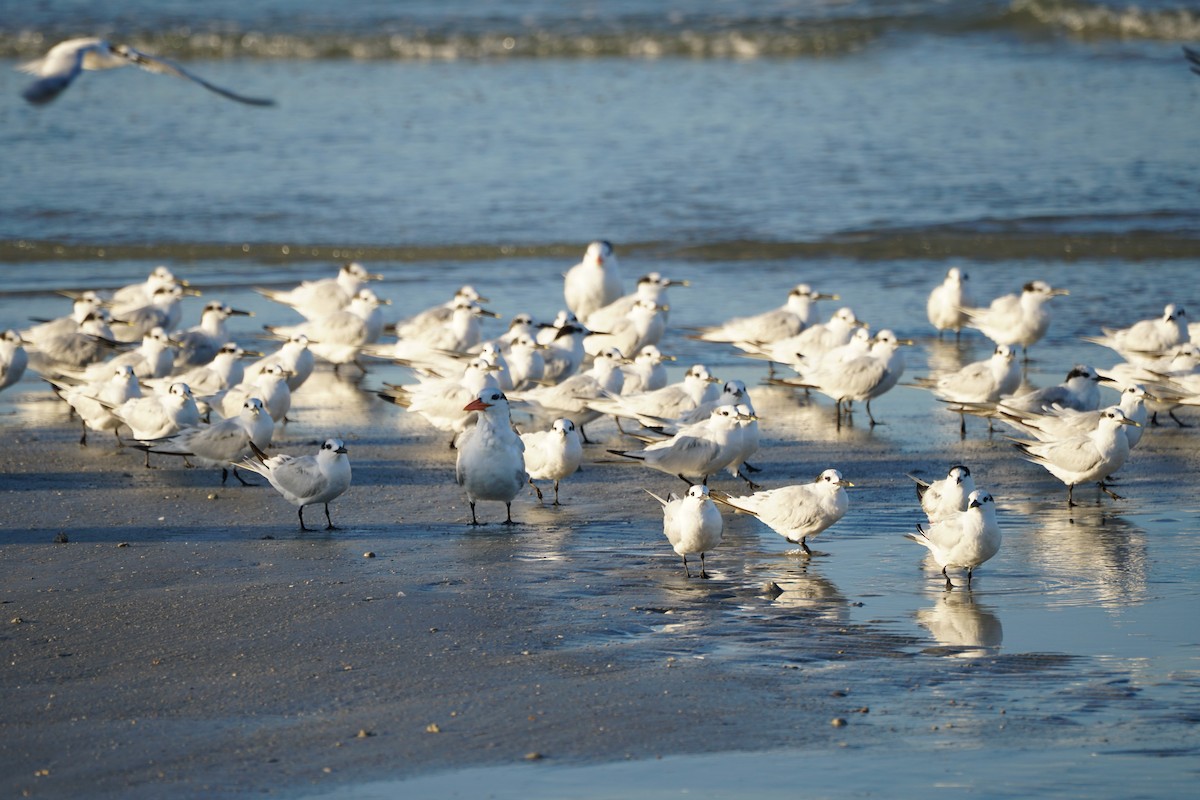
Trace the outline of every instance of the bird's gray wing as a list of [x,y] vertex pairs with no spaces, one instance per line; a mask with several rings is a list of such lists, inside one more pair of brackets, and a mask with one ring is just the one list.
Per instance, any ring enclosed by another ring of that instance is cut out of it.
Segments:
[[1095,468],[1101,462],[1101,455],[1090,439],[1085,437],[1080,439],[1072,439],[1036,444],[1028,447],[1028,452],[1039,460],[1050,463],[1062,469],[1074,472],[1086,472]]
[[300,498],[310,497],[320,493],[327,481],[315,458],[311,456],[296,458],[290,458],[273,466],[271,471],[275,484]]
[[274,100],[263,98],[253,98],[239,94],[213,84],[186,70],[177,64],[162,58],[148,55],[130,47],[123,47],[114,51],[121,55],[137,66],[145,70],[156,73],[173,75],[196,83],[210,91],[227,98],[245,104],[259,106],[274,106]]

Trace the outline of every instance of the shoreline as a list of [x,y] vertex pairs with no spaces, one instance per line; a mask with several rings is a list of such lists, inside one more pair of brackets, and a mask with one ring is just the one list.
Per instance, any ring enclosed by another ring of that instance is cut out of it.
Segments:
[[[598,426],[582,472],[563,482],[564,507],[538,507],[530,492],[514,502],[515,527],[499,525],[503,504],[480,504],[480,517],[493,523],[473,530],[443,442],[379,403],[364,404],[370,424],[348,440],[355,483],[331,508],[338,531],[298,532],[293,508],[267,488],[220,487],[216,470],[143,469],[138,450],[115,455],[110,444],[81,448],[67,423],[22,430],[0,458],[6,512],[3,596],[6,716],[0,759],[6,789],[15,796],[155,797],[261,792],[282,797],[505,764],[584,765],[664,756],[847,746],[869,756],[881,747],[971,747],[1088,749],[1135,734],[1117,707],[1115,727],[1063,729],[1041,712],[1040,685],[1065,693],[1081,672],[1103,681],[1103,666],[1069,653],[938,648],[885,620],[855,618],[884,602],[869,573],[850,584],[828,578],[858,551],[891,548],[914,509],[881,514],[911,492],[904,470],[935,457],[900,410],[874,433],[864,426],[821,438],[827,405],[803,408],[787,393],[757,388],[756,404],[782,419],[792,402],[805,440],[770,437],[756,460],[770,486],[807,478],[811,464],[836,464],[858,484],[848,517],[815,542],[811,563],[783,554],[786,543],[751,520],[726,517],[726,541],[708,560],[712,581],[687,580],[662,535],[658,505],[631,501],[631,492],[677,490],[677,480],[634,466],[601,463],[612,423]],[[963,444],[994,485],[1029,478],[1025,466],[972,439]],[[318,439],[323,420],[306,418],[304,407],[276,450],[302,454]],[[977,598],[1013,573],[1001,555],[977,573]],[[1139,721],[1136,735],[1175,740],[1179,723],[1152,733]],[[937,580],[912,574],[910,591],[928,592]],[[788,604],[763,592],[768,580],[783,586]],[[1151,480],[1135,471],[1130,479],[1143,494]],[[915,565],[920,556],[900,543],[896,551]]]

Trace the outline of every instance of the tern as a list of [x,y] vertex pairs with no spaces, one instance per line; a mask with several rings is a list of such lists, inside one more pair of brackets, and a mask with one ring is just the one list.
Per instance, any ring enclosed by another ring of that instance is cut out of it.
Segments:
[[272,99],[248,97],[210,83],[171,61],[142,52],[124,44],[112,44],[101,38],[87,37],[63,41],[52,47],[43,57],[20,65],[17,69],[38,77],[21,94],[32,105],[44,105],[54,100],[84,71],[103,70],[134,65],[149,72],[171,75],[191,81],[216,94],[247,105],[262,106],[275,105]]
[[701,562],[700,578],[705,579],[709,577],[705,568],[705,553],[720,545],[723,532],[723,518],[710,497],[708,487],[701,485],[692,485],[682,498],[671,492],[666,499],[648,490],[643,490],[661,504],[663,511],[663,532],[675,552],[682,557],[685,574],[688,578],[692,577],[687,562],[687,554],[699,554]]
[[296,457],[286,454],[269,456],[252,441],[249,443],[252,454],[239,461],[235,465],[264,476],[277,491],[290,503],[298,507],[298,517],[301,530],[312,530],[305,525],[303,511],[306,506],[322,503],[327,521],[326,530],[337,530],[330,517],[329,503],[346,492],[350,485],[352,472],[344,442],[337,437],[325,440],[315,455]]
[[917,534],[905,533],[905,537],[926,547],[940,567],[948,589],[955,587],[946,571],[949,566],[966,569],[968,589],[971,584],[974,569],[991,558],[999,551],[1002,537],[996,518],[994,499],[988,492],[974,489],[969,496],[966,509],[924,528],[917,524]]

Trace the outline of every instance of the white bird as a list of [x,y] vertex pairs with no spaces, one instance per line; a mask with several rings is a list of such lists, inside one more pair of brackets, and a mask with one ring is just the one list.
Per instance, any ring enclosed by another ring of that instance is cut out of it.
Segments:
[[[430,351],[443,351],[466,353],[480,343],[482,337],[479,318],[484,316],[493,317],[499,316],[466,299],[457,299],[447,317],[437,322],[432,322],[407,336],[399,336],[391,350],[390,357],[397,360],[419,362],[427,357]],[[386,349],[380,353],[387,353]]]
[[925,481],[913,474],[907,476],[916,483],[916,492],[924,512],[931,524],[966,510],[969,495],[976,489],[974,479],[968,467],[960,464],[950,467],[946,478],[929,482]]
[[166,393],[157,393],[129,399],[112,409],[113,415],[130,430],[134,439],[141,440],[160,439],[176,433],[186,427],[200,425],[200,414],[190,387],[184,382],[174,382]]
[[528,334],[522,333],[511,341],[505,360],[508,370],[508,377],[514,391],[524,391],[534,388],[543,378],[545,370],[545,362],[543,353],[548,347],[537,343],[535,339]]
[[277,351],[268,354],[244,368],[244,381],[254,381],[268,367],[276,363],[288,373],[287,382],[289,389],[294,392],[305,382],[312,373],[315,365],[315,358],[309,346],[308,337],[302,333],[288,337]]
[[974,489],[969,495],[966,509],[924,528],[917,524],[918,534],[905,533],[905,537],[926,547],[940,567],[948,589],[955,587],[947,573],[947,568],[954,567],[965,569],[967,573],[967,588],[971,586],[974,569],[994,556],[1000,550],[1002,535],[997,521],[994,499],[988,492]]
[[124,44],[112,44],[100,38],[89,37],[67,40],[54,45],[43,57],[20,65],[17,69],[38,77],[21,94],[30,104],[43,105],[53,100],[66,89],[83,70],[101,70],[134,65],[150,72],[170,75],[189,80],[212,92],[241,103],[258,106],[274,105],[274,100],[244,96],[215,85],[187,71],[182,67],[168,60],[141,52]]
[[4,331],[0,338],[0,391],[18,382],[24,374],[28,364],[28,356],[23,347],[22,337],[14,330],[9,329]]
[[366,371],[358,359],[362,349],[368,342],[371,334],[368,319],[382,301],[372,292],[360,290],[345,308],[306,322],[291,326],[267,326],[266,330],[274,335],[289,337],[302,334],[309,338],[309,347],[317,357],[334,365],[334,372],[338,371],[341,365],[353,362],[362,372]]
[[124,364],[131,366],[139,380],[162,378],[170,374],[174,366],[175,349],[169,336],[163,328],[154,328],[143,336],[140,345],[134,349],[121,353],[106,361],[93,363],[80,370],[63,367],[58,370],[64,376],[86,382],[103,378],[111,374],[111,369]]
[[837,294],[823,294],[814,290],[809,284],[801,283],[791,289],[783,306],[752,316],[732,318],[719,325],[699,329],[690,337],[704,341],[728,343],[744,349],[740,343],[768,344],[795,336],[811,323],[816,302],[822,299],[840,300]]
[[159,288],[177,285],[184,288],[189,286],[188,281],[176,277],[172,271],[164,265],[158,265],[148,275],[146,280],[123,286],[113,291],[108,298],[110,305],[114,308],[130,308],[140,306],[152,301],[155,293]]
[[329,511],[329,503],[346,492],[351,483],[352,472],[344,442],[337,437],[325,440],[315,455],[296,457],[285,454],[269,456],[251,441],[250,446],[252,454],[239,461],[236,465],[261,475],[291,504],[298,507],[300,530],[311,530],[304,524],[303,511],[305,506],[323,504],[327,523],[326,530],[335,530]]
[[1152,359],[1189,340],[1189,331],[1185,309],[1175,304],[1168,304],[1159,318],[1143,320],[1125,329],[1103,328],[1103,336],[1084,336],[1084,340],[1112,349],[1128,361]]
[[419,378],[418,383],[405,385],[386,384],[378,394],[382,399],[404,408],[410,413],[417,413],[436,429],[453,433],[452,447],[457,436],[465,430],[475,417],[474,412],[464,409],[464,404],[468,403],[486,389],[500,390],[495,376],[496,368],[481,359],[473,359],[460,376],[448,378]]
[[1068,408],[1080,411],[1092,411],[1099,407],[1100,395],[1098,383],[1102,378],[1092,367],[1081,364],[1075,364],[1062,383],[1011,397],[1003,400],[996,406],[997,410],[1024,413],[1032,412],[1043,413],[1054,408]]
[[536,485],[535,480],[554,480],[555,506],[559,505],[559,485],[561,480],[573,474],[579,469],[583,456],[582,442],[574,422],[566,418],[556,419],[549,431],[540,431],[521,434],[520,438],[524,445],[524,461],[530,484],[534,488],[540,503],[543,499],[542,490]]
[[614,347],[624,353],[637,353],[644,345],[657,345],[665,332],[665,314],[667,307],[646,299],[638,299],[623,318],[616,321],[602,332],[594,332],[584,339],[584,348],[587,353],[593,355],[608,347]]
[[[748,390],[744,382],[738,379],[734,379],[724,382],[720,390],[716,391],[717,378],[712,381],[708,381],[702,401],[693,409],[684,412],[676,418],[661,426],[666,433],[673,433],[685,426],[704,421],[709,418],[715,408],[725,405],[735,406],[750,402]],[[701,370],[703,375],[708,375],[707,367],[703,365],[695,365]]]
[[[1071,408],[1055,407],[1043,412],[1017,412],[1001,406],[999,417],[1026,437],[1043,441],[1050,441],[1073,438],[1085,435],[1095,430],[1104,412],[1100,410],[1083,411]],[[1122,390],[1118,406],[1129,420],[1138,423],[1123,427],[1130,449],[1140,442],[1148,416],[1146,401],[1149,395],[1141,384],[1133,384]]]
[[559,417],[569,417],[579,428],[579,432],[585,443],[590,443],[583,426],[602,416],[602,412],[590,408],[588,403],[601,397],[619,395],[623,386],[624,374],[619,367],[626,361],[616,348],[607,348],[596,355],[592,367],[585,371],[569,377],[558,384],[538,387],[512,396],[520,412],[529,414],[535,418],[535,427],[543,427],[549,421]]
[[558,313],[553,323],[543,326],[536,336],[538,343],[546,345],[547,349],[543,356],[545,364],[544,383],[557,383],[575,374],[581,365],[586,354],[584,350],[583,340],[591,332],[578,321],[573,313],[563,310]]
[[235,309],[219,301],[211,301],[205,305],[198,325],[174,334],[172,338],[178,347],[176,366],[201,365],[211,361],[225,344],[233,339],[229,334],[225,322],[232,316],[253,316],[253,312]]
[[1128,439],[1121,430],[1122,426],[1138,424],[1127,418],[1119,407],[1113,406],[1104,410],[1094,431],[1084,435],[1044,442],[1017,442],[1016,446],[1027,460],[1040,465],[1068,486],[1068,506],[1074,506],[1073,488],[1081,483],[1098,482],[1102,491],[1114,499],[1122,499],[1103,484],[1106,478],[1121,468],[1130,452]]
[[512,525],[511,502],[530,479],[524,465],[524,444],[512,427],[508,401],[500,389],[485,389],[465,407],[465,411],[478,412],[475,425],[462,432],[457,441],[456,480],[465,489],[472,514],[471,525],[479,525],[475,508],[477,502],[483,500],[505,502],[507,510],[505,523]]
[[273,301],[291,307],[307,319],[313,320],[344,309],[369,280],[383,280],[383,275],[370,272],[359,262],[351,262],[342,265],[335,277],[303,282],[290,290],[282,291],[258,287],[255,291]]
[[1020,366],[1017,362],[1015,349],[1008,345],[998,345],[989,359],[970,363],[956,371],[933,378],[918,378],[912,385],[930,390],[938,400],[950,405],[951,409],[960,413],[960,433],[966,436],[965,407],[993,406],[1004,397],[1013,393],[1019,388],[1022,378]]
[[600,331],[608,331],[629,313],[638,299],[663,307],[662,314],[664,322],[669,319],[669,305],[666,291],[671,285],[689,287],[691,282],[684,280],[672,280],[657,272],[651,272],[639,278],[634,292],[623,296],[590,314],[582,320],[591,328]]
[[210,362],[196,366],[176,375],[159,378],[143,379],[145,384],[156,391],[164,392],[175,382],[187,383],[194,395],[201,398],[213,396],[244,381],[244,366],[241,361],[248,353],[233,342],[227,342],[221,346]]
[[938,332],[939,338],[945,330],[954,331],[957,340],[961,333],[961,329],[967,325],[968,319],[964,309],[976,305],[967,285],[969,275],[958,267],[952,267],[948,272],[943,282],[933,289],[928,298],[926,307],[928,319]]
[[750,514],[791,543],[798,544],[805,556],[811,556],[812,552],[807,545],[807,539],[816,536],[840,520],[848,510],[848,497],[844,487],[853,487],[853,483],[843,479],[841,473],[835,469],[826,469],[813,482],[760,491],[747,496],[733,497],[723,492],[712,492],[712,498],[738,512]]
[[[200,425],[200,412],[189,386],[182,382],[176,382],[164,393],[153,393],[145,396],[130,399],[110,410],[113,416],[130,429],[133,438],[139,440],[155,440],[172,435],[187,427]],[[145,466],[150,468],[149,451],[145,452]]]
[[708,477],[726,468],[740,452],[741,440],[738,428],[742,418],[735,406],[720,406],[714,410],[707,420],[681,429],[671,438],[649,444],[644,449],[626,451],[611,449],[607,452],[639,462],[650,468],[679,477],[689,484],[707,482]]
[[731,476],[743,479],[752,490],[762,488],[742,471],[743,465],[750,469],[754,469],[746,464],[746,460],[756,454],[760,445],[760,433],[757,416],[747,396],[745,403],[740,403],[735,407],[739,415],[739,422],[737,436],[737,445],[733,456],[726,468]]
[[844,407],[846,416],[850,415],[850,404],[856,401],[865,401],[867,413],[872,427],[878,424],[871,413],[870,400],[879,396],[894,386],[903,372],[905,363],[898,347],[911,341],[900,340],[890,331],[881,331],[877,342],[867,351],[858,355],[844,352],[838,357],[832,352],[817,361],[816,368],[803,374],[799,380],[781,380],[775,382],[818,391],[834,400],[837,426],[840,430]]
[[709,577],[705,568],[705,553],[714,549],[721,543],[723,531],[723,518],[710,497],[708,487],[701,485],[693,485],[682,498],[671,492],[665,500],[649,490],[643,490],[661,504],[663,511],[663,532],[675,552],[682,557],[686,577],[692,578],[687,562],[687,554],[699,554],[701,562],[700,578],[705,579]]
[[988,307],[965,309],[969,318],[968,325],[979,330],[996,344],[1020,345],[1027,357],[1028,347],[1034,344],[1044,336],[1050,324],[1050,315],[1044,304],[1054,297],[1070,293],[1065,289],[1055,288],[1040,279],[1025,284],[1020,294],[1010,294],[995,299]]
[[564,295],[566,306],[580,320],[586,320],[589,315],[620,298],[623,292],[619,265],[611,243],[606,241],[594,241],[587,247],[582,261],[564,274]]
[[113,350],[113,338],[106,311],[99,309],[88,313],[79,323],[59,325],[54,322],[21,332],[22,338],[39,358],[42,365],[49,361],[49,368],[57,370],[62,367],[80,368],[101,360]]
[[628,395],[657,390],[667,385],[669,378],[668,372],[664,362],[675,361],[675,357],[663,354],[656,345],[646,345],[637,352],[629,364],[623,365],[622,369],[626,378],[621,392]]
[[94,315],[103,316],[105,303],[97,292],[89,290],[72,297],[72,310],[70,314],[49,320],[44,320],[20,332],[23,341],[37,350],[39,343],[51,340],[58,336],[74,334],[78,331],[85,320]]
[[291,407],[291,391],[288,385],[289,374],[279,363],[268,366],[252,381],[244,381],[227,389],[221,397],[219,404],[222,415],[228,417],[238,413],[247,399],[254,396],[260,399],[275,423],[282,423]]
[[779,363],[794,364],[803,359],[814,361],[833,349],[849,343],[856,328],[869,326],[858,320],[851,308],[843,307],[835,312],[827,322],[812,324],[796,335],[769,343],[746,343],[741,349],[751,356]]
[[[468,305],[478,305],[488,302],[488,298],[484,297],[472,285],[464,285],[458,289],[453,297],[445,303],[424,310],[394,326],[397,337],[401,339],[420,339],[427,329],[439,327],[449,321],[456,307],[464,303]],[[518,324],[515,317],[512,324]]]
[[619,395],[606,394],[587,403],[589,408],[617,418],[632,419],[648,427],[661,425],[697,408],[707,398],[709,390],[718,379],[712,375],[704,365],[698,364],[689,368],[682,380],[656,390],[634,394],[623,393]]
[[71,384],[54,379],[47,379],[63,399],[72,407],[83,423],[83,432],[79,443],[86,446],[88,429],[97,431],[112,430],[119,444],[123,444],[119,435],[120,420],[112,414],[112,409],[132,398],[141,397],[141,392],[136,377],[128,364],[114,367],[109,377],[91,383]]
[[1172,350],[1170,354],[1159,359],[1153,368],[1143,367],[1141,359],[1138,364],[1126,362],[1117,364],[1108,369],[1097,371],[1103,379],[1113,383],[1123,391],[1141,385],[1147,389],[1145,403],[1151,427],[1158,425],[1157,417],[1159,413],[1168,413],[1180,427],[1189,427],[1174,414],[1174,409],[1182,404],[1193,405],[1200,394],[1200,348],[1187,341]]
[[221,469],[223,486],[232,467],[233,476],[243,485],[250,485],[240,476],[236,463],[250,453],[251,442],[262,451],[269,446],[274,432],[274,423],[259,398],[248,398],[237,416],[220,420],[209,425],[187,427],[166,438],[142,442],[139,447],[150,452],[192,458],[201,466]]
[[138,340],[151,330],[159,327],[168,331],[176,329],[180,323],[182,311],[182,300],[186,292],[183,286],[179,284],[157,287],[149,301],[118,306],[114,304],[110,306],[115,338],[120,341],[130,342]]

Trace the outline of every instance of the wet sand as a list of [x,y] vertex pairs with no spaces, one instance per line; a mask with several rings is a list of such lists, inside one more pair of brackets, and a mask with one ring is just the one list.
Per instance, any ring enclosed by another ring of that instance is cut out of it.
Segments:
[[[564,507],[539,507],[531,493],[514,503],[515,527],[501,526],[502,504],[480,504],[481,527],[472,529],[444,439],[342,380],[321,375],[321,392],[346,392],[336,413],[298,396],[297,419],[276,440],[283,452],[308,452],[336,419],[352,422],[353,487],[331,508],[338,531],[299,532],[294,509],[268,488],[221,487],[219,473],[168,463],[146,471],[138,451],[117,451],[105,436],[79,448],[77,430],[49,399],[30,394],[23,414],[3,423],[18,445],[0,450],[4,715],[0,719],[0,782],[5,796],[146,798],[253,794],[358,796],[372,782],[427,776],[424,792],[477,766],[540,770],[678,755],[787,750],[775,767],[744,766],[743,789],[822,771],[817,785],[891,793],[881,757],[948,755],[904,783],[902,794],[918,794],[954,773],[959,785],[982,792],[993,780],[1069,796],[1047,751],[1069,762],[1107,754],[1089,774],[1125,776],[1100,794],[1131,786],[1170,789],[1195,778],[1200,697],[1191,613],[1171,642],[1146,646],[1150,660],[1073,649],[1063,616],[1104,598],[1106,535],[1133,551],[1149,515],[1176,515],[1175,531],[1193,525],[1197,511],[1156,482],[1165,463],[1195,470],[1194,432],[1159,428],[1131,462],[1120,487],[1133,501],[1084,506],[1066,516],[1059,485],[978,432],[959,443],[955,419],[930,416],[924,396],[901,388],[874,407],[888,425],[833,430],[831,405],[762,386],[754,392],[758,412],[772,424],[756,463],[766,486],[806,480],[834,465],[857,484],[846,519],[812,543],[818,554],[808,562],[787,554],[787,543],[752,520],[726,516],[726,543],[709,558],[710,581],[688,580],[662,536],[659,509],[640,489],[677,490],[678,480],[607,459],[603,443],[589,448],[584,470],[563,483]],[[940,577],[899,534],[920,519],[906,471],[944,471],[949,454],[970,464],[1002,502],[1006,549],[977,572],[974,592],[943,592]],[[1032,558],[1041,536],[1081,529],[1090,585],[1069,587],[1073,565]],[[1158,586],[1117,590],[1116,602],[1142,603],[1165,591],[1174,608],[1191,603]],[[616,444],[617,431],[606,420],[592,425],[592,437]],[[486,773],[476,787],[502,794],[504,772]],[[860,776],[831,782],[833,763]],[[1113,584],[1137,581],[1122,561]],[[665,775],[689,772],[668,758]],[[1178,569],[1194,568],[1194,544]],[[815,756],[840,752],[828,766]],[[1057,609],[1052,595],[1072,591]]]

